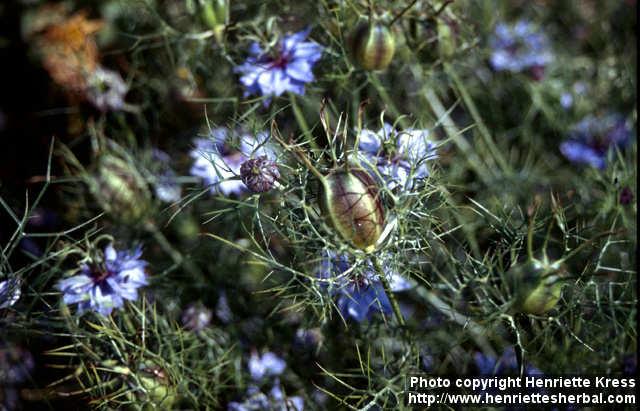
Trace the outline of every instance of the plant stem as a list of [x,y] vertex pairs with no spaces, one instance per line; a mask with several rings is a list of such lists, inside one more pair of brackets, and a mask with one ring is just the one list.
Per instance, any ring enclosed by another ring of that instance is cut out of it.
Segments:
[[401,326],[405,325],[404,319],[401,312],[399,304],[392,291],[389,282],[383,269],[378,260],[374,255],[371,259],[375,269],[377,272],[386,294],[390,302],[395,316],[398,322]]
[[310,145],[312,149],[316,150],[320,149],[316,142],[305,119],[301,109],[297,102],[295,95],[293,93],[289,93],[289,98],[294,115],[299,126],[302,130]]
[[511,174],[512,170],[493,140],[489,131],[481,117],[473,100],[467,91],[465,86],[449,63],[445,62],[444,65],[445,71],[453,81],[455,87],[467,108],[478,128],[478,130],[489,150],[502,169],[507,174]]
[[443,127],[444,130],[448,136],[465,156],[469,164],[474,170],[486,186],[491,186],[491,178],[479,157],[478,157],[450,117],[448,112],[444,107],[439,98],[433,90],[426,85],[424,91],[427,102]]

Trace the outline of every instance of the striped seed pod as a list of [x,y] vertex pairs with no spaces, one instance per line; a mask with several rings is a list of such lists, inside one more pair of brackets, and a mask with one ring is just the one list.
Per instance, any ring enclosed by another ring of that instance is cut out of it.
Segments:
[[387,68],[392,61],[395,51],[395,39],[390,29],[385,25],[378,23],[363,22],[359,23],[351,34],[349,39],[350,47],[354,59],[364,70],[383,70]]
[[93,193],[104,210],[116,217],[130,222],[138,220],[148,211],[150,204],[150,194],[145,180],[131,163],[117,156],[108,153],[99,157],[96,173],[88,181]]
[[367,252],[373,251],[377,242],[381,235],[384,228],[385,213],[377,186],[374,180],[365,170],[353,167],[334,170],[321,179],[320,206],[329,224],[346,240],[350,242],[356,247]]

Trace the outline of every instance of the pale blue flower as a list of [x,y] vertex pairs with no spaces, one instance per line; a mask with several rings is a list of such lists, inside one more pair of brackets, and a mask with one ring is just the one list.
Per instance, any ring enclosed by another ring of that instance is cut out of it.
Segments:
[[626,120],[620,114],[610,114],[602,117],[589,116],[585,118],[572,128],[568,139],[561,143],[560,150],[564,156],[572,162],[578,164],[585,164],[598,169],[605,169],[608,153],[616,147],[622,148],[627,145],[632,136],[632,131]]
[[227,406],[227,411],[303,411],[304,407],[304,398],[297,396],[285,396],[278,379],[275,379],[274,384],[267,394],[263,393],[257,386],[249,386],[245,395],[244,402],[230,402]]
[[501,23],[497,24],[493,35],[490,39],[490,46],[493,50],[490,59],[492,67],[497,71],[523,72],[528,70],[536,79],[541,79],[545,67],[552,62],[554,57],[551,51],[549,41],[545,34],[532,23],[525,20],[521,20],[512,25]]
[[[252,44],[249,51],[250,55],[244,63],[236,68],[234,72],[241,73],[240,81],[246,88],[245,96],[259,94],[269,97],[278,96],[288,91],[301,95],[305,92],[304,85],[314,80],[312,69],[315,64],[321,57],[323,48],[318,43],[305,41],[311,29],[303,31],[283,37],[278,43],[273,50],[266,51],[257,43]],[[270,99],[266,99],[265,104],[269,103]]]
[[[485,376],[519,374],[519,368],[514,348],[512,347],[507,347],[503,352],[501,356],[497,358],[495,356],[489,355],[479,352],[474,353],[474,361],[480,375]],[[524,371],[524,375],[528,375],[532,376],[537,375],[543,375],[542,371],[535,367],[529,364],[525,364]]]
[[125,107],[125,103],[124,99],[129,89],[129,88],[118,72],[101,67],[97,67],[90,75],[87,82],[86,97],[95,107],[102,111],[113,110],[120,110]]
[[389,123],[384,123],[383,127],[378,132],[367,129],[361,130],[358,137],[358,147],[362,162],[366,166],[375,166],[378,172],[390,189],[398,188],[411,189],[416,181],[430,176],[427,162],[437,158],[435,143],[429,139],[429,131],[425,129],[408,129],[404,131],[395,130]]
[[210,187],[212,193],[219,193],[225,196],[236,195],[241,195],[250,191],[240,179],[240,169],[243,162],[250,158],[265,156],[271,160],[276,160],[275,151],[268,145],[269,135],[264,131],[254,136],[240,131],[232,131],[226,128],[217,128],[211,131],[211,139],[199,138],[195,140],[196,148],[190,153],[194,161],[190,171],[192,175],[202,178],[206,185]]
[[[326,251],[325,255],[320,262],[316,275],[322,285],[336,300],[336,305],[344,319],[352,319],[358,322],[372,319],[375,314],[392,314],[392,307],[381,281],[372,264],[368,260],[361,273],[356,271],[345,254],[338,255],[331,251]],[[391,291],[396,292],[404,291],[412,287],[412,283],[401,276],[387,264],[382,266],[387,276]]]
[[153,149],[152,154],[152,159],[154,160],[153,169],[155,173],[154,187],[156,196],[159,200],[168,203],[173,203],[179,201],[181,198],[181,187],[177,180],[177,175],[170,165],[170,156],[165,152],[159,149]]
[[19,299],[21,295],[21,284],[19,280],[14,278],[0,282],[0,309],[8,308],[14,305]]
[[63,293],[63,300],[66,305],[78,304],[78,313],[81,314],[88,310],[97,312],[105,316],[110,314],[114,308],[122,308],[125,300],[134,301],[138,299],[138,288],[148,284],[144,269],[147,263],[140,259],[142,252],[141,248],[137,248],[131,252],[118,251],[110,244],[104,249],[104,261],[99,264],[95,262],[81,265],[80,273],[72,277],[61,280],[55,287]]
[[251,355],[248,364],[249,372],[253,380],[258,381],[265,377],[281,375],[286,367],[286,362],[281,358],[272,352],[266,352],[261,355],[254,351]]

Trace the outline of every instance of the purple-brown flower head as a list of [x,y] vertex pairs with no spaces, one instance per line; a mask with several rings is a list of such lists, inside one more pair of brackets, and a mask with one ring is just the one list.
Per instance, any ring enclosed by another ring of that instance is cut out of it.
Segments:
[[268,158],[267,156],[261,156],[259,157],[250,159],[241,164],[240,173],[242,181],[253,193],[262,193],[270,190],[274,185],[276,181],[281,177],[276,163]]

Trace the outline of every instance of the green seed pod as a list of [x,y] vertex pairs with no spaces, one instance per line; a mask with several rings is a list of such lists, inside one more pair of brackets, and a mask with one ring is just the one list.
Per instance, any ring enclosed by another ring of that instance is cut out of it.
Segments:
[[331,172],[321,180],[320,206],[330,225],[346,240],[351,242],[354,246],[367,252],[373,251],[377,241],[382,233],[384,226],[385,214],[377,185],[372,177],[363,169],[351,167],[350,168],[338,169]]
[[396,44],[394,36],[388,27],[379,23],[360,22],[356,27],[349,38],[350,48],[354,59],[364,70],[383,70],[387,68],[394,56]]
[[126,221],[133,221],[139,219],[149,209],[151,197],[145,180],[133,166],[122,158],[106,153],[99,158],[97,168],[93,178],[89,178],[89,183],[93,193],[105,211]]
[[518,264],[511,267],[506,274],[508,285],[514,293],[515,298],[514,307],[517,311],[529,314],[541,315],[547,312],[556,306],[561,297],[561,293],[563,272],[559,264],[545,264],[539,260],[531,259],[523,264]]
[[445,58],[449,58],[453,56],[457,48],[457,29],[455,21],[450,19],[444,20],[440,18],[437,23],[438,49],[441,57]]
[[170,382],[165,370],[158,366],[151,364],[147,364],[143,369],[138,372],[137,376],[140,384],[146,393],[140,396],[145,403],[144,409],[167,410],[171,410],[177,399],[177,393],[174,385]]

